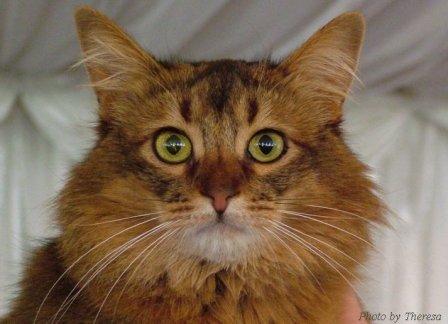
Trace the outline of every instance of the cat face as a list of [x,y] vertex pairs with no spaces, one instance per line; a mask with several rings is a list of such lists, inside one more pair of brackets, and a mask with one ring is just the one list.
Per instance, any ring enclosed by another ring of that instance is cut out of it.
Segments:
[[[320,240],[343,253],[339,254],[330,249],[334,260],[350,264],[355,258],[344,260],[344,253],[369,243],[367,222],[379,220],[381,206],[373,192],[374,187],[365,174],[366,169],[347,148],[341,134],[341,107],[351,83],[363,34],[363,23],[359,16],[351,14],[337,18],[317,33],[300,48],[280,63],[225,60],[199,63],[167,63],[158,61],[142,49],[107,18],[92,10],[84,10],[77,15],[78,29],[88,71],[99,102],[98,142],[85,161],[76,168],[60,199],[60,221],[67,239],[66,244],[73,240],[89,246],[109,242],[99,249],[105,252],[127,246],[126,253],[116,260],[123,266],[138,259],[150,247],[152,265],[179,260],[200,260],[222,265],[242,264],[262,258],[275,260],[301,268],[318,264],[322,270],[329,267],[324,257],[317,258],[313,248]],[[358,248],[354,253],[360,255],[364,248]]]
[[[166,212],[166,220],[181,220],[185,252],[214,261],[234,260],[246,257],[245,253],[253,253],[262,238],[266,220],[277,220],[282,217],[277,210],[281,207],[279,199],[296,198],[305,193],[309,196],[322,193],[316,180],[317,174],[312,167],[312,146],[323,133],[333,133],[338,124],[321,122],[306,110],[300,111],[291,99],[297,95],[287,89],[272,91],[272,81],[258,79],[261,73],[273,74],[275,67],[265,63],[255,64],[231,61],[219,61],[196,65],[172,66],[171,74],[188,73],[188,79],[154,91],[140,102],[136,100],[126,104],[123,98],[122,109],[138,112],[132,132],[139,139],[129,163],[138,163],[139,167],[130,170],[131,174],[138,177],[146,190],[140,195],[162,200],[157,209]],[[127,186],[132,190],[133,182]]]

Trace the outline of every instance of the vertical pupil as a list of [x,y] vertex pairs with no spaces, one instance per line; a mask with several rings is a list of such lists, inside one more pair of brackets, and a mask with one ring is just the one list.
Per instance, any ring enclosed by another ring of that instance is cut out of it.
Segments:
[[170,154],[175,155],[181,150],[184,145],[185,147],[185,145],[178,136],[173,134],[166,140],[165,145],[165,146],[167,150]]
[[267,135],[262,135],[259,140],[258,143],[259,148],[262,153],[266,155],[270,153],[271,152],[275,145],[275,143],[271,137]]

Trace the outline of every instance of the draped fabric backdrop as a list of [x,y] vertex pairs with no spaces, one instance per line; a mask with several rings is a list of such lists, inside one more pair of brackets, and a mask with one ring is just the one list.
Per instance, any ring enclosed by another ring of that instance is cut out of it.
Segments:
[[[442,314],[448,322],[448,251],[445,247],[448,243],[448,112],[448,1],[343,0],[339,1],[234,1],[226,0],[150,1],[124,0],[120,1],[84,1],[108,14],[125,27],[145,47],[160,57],[175,56],[191,60],[222,58],[226,57],[251,59],[269,56],[275,59],[283,57],[329,20],[344,11],[357,10],[365,14],[368,27],[360,74],[365,86],[355,85],[354,99],[345,106],[347,137],[353,148],[372,168],[372,175],[382,185],[384,197],[395,214],[391,216],[392,230],[375,230],[379,253],[372,254],[365,284],[358,288],[369,312],[430,312]],[[86,80],[82,70],[70,71],[69,67],[80,58],[72,16],[77,1],[36,0],[32,1],[2,0],[0,4],[0,313],[7,311],[7,301],[14,292],[14,284],[20,277],[21,265],[31,247],[40,244],[38,240],[56,234],[57,230],[52,223],[51,200],[62,186],[69,167],[80,160],[93,141],[92,125],[95,120],[95,99],[90,89],[78,86]]]

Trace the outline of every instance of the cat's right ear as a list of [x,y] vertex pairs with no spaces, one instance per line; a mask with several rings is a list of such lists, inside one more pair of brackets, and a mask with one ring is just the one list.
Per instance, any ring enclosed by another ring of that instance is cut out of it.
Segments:
[[84,58],[81,62],[86,66],[90,79],[91,83],[99,97],[105,92],[125,90],[159,75],[162,68],[154,58],[144,50],[128,35],[117,25],[107,17],[101,13],[87,6],[83,6],[76,11],[75,17],[78,34]]

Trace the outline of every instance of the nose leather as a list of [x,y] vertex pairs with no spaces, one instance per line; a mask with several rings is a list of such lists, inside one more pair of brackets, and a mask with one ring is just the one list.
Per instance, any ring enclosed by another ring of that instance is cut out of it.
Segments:
[[212,205],[218,215],[222,215],[224,213],[228,206],[230,198],[234,196],[235,194],[236,193],[232,192],[221,190],[222,191],[217,191],[210,193],[209,197],[212,199]]
[[238,194],[240,188],[245,178],[240,164],[237,159],[233,159],[228,156],[225,158],[211,159],[205,160],[201,166],[201,171],[197,178],[200,193],[205,196],[211,198],[211,204],[220,218],[227,208],[232,197]]

